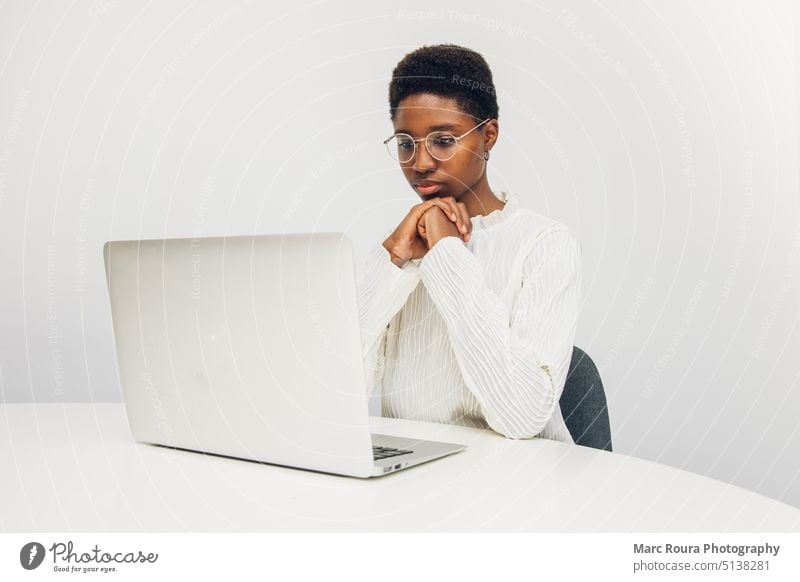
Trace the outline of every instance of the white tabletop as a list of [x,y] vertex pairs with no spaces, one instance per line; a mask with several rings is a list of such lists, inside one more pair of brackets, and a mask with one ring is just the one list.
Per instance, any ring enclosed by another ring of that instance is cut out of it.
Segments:
[[542,439],[510,440],[486,430],[394,419],[372,418],[373,430],[387,434],[466,443],[470,450],[377,479],[361,480],[140,444],[132,440],[122,404],[0,404],[0,531],[191,531],[214,532],[243,531],[509,531],[630,532],[771,531],[800,532],[800,510],[743,489],[688,472],[631,457]]

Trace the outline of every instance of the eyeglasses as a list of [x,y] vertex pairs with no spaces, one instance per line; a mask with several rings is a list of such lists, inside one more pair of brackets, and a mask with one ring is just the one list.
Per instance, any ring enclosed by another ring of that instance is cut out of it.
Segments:
[[429,134],[424,138],[414,138],[408,134],[402,133],[392,135],[383,142],[386,146],[389,154],[394,160],[402,164],[410,162],[415,156],[418,142],[424,141],[428,152],[434,158],[440,161],[447,161],[456,154],[458,142],[467,135],[491,119],[492,118],[483,121],[459,137],[444,131],[436,131]]

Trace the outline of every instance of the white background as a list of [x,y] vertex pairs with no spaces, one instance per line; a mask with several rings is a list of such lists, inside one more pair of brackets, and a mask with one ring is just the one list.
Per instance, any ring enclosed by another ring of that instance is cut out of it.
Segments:
[[402,2],[320,2],[282,6],[240,2],[9,2],[0,7],[0,317],[0,399],[7,401],[120,401],[101,251],[107,239],[335,230],[348,232],[360,259],[417,199],[379,142],[391,132],[387,100],[390,71],[405,53],[424,44],[455,42],[482,52],[492,68],[500,97],[501,137],[490,163],[490,185],[520,194],[525,205],[572,226],[583,246],[583,307],[575,341],[598,363],[608,395],[615,451],[694,471],[800,506],[799,462],[800,238],[796,9],[790,0],[759,1],[581,2]]

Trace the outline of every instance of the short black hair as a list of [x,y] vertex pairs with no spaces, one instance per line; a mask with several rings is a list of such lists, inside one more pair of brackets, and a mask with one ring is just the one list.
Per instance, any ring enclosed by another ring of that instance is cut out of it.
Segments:
[[478,53],[470,49],[452,44],[441,44],[430,46],[424,46],[409,53],[398,63],[393,72],[389,87],[390,116],[392,120],[401,101],[408,96],[424,93],[453,98],[462,110],[476,119],[498,118],[499,110],[491,71],[485,59]]

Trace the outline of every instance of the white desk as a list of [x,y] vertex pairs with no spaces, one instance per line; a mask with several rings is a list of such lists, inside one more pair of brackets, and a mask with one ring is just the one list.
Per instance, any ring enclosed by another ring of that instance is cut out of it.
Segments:
[[548,531],[597,532],[800,531],[800,510],[722,482],[632,457],[538,439],[513,441],[487,431],[428,423],[374,418],[374,430],[388,434],[468,443],[468,451],[377,479],[360,480],[139,444],[132,440],[122,404],[0,404],[0,531],[204,531]]

